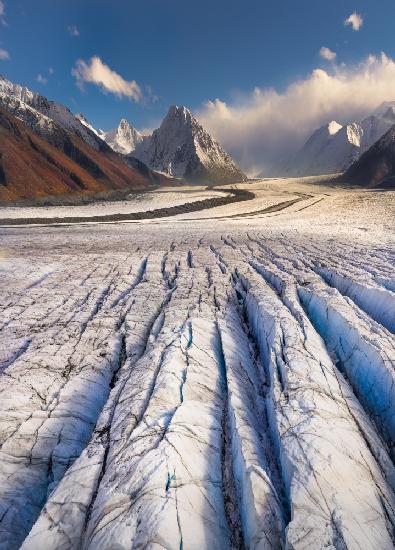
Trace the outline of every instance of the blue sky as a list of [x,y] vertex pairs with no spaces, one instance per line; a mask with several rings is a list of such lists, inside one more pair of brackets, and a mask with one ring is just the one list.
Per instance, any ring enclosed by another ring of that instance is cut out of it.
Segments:
[[[390,55],[394,54],[393,25],[395,18],[395,5],[394,1],[300,0],[277,1],[251,0],[183,0],[146,0],[142,2],[119,0],[4,0],[6,25],[1,28],[1,46],[10,53],[10,61],[0,63],[1,70],[11,79],[23,83],[67,104],[72,108],[82,112],[97,125],[107,129],[120,117],[126,115],[138,126],[145,126],[163,115],[169,104],[178,102],[195,109],[207,100],[219,97],[227,102],[238,91],[247,92],[256,86],[283,88],[297,77],[302,77],[320,63],[318,52],[324,44],[338,53],[338,57],[347,62],[383,50]],[[87,60],[95,55],[127,80],[135,80],[141,86],[149,85],[159,99],[153,104],[152,98],[137,104],[125,98],[120,100],[110,94],[105,95],[94,85],[87,85],[85,93],[80,93],[70,71],[78,58]],[[364,25],[358,33],[341,23],[355,10],[363,15]],[[39,73],[48,80],[46,86],[35,81]],[[67,29],[75,25],[80,36],[71,36]],[[49,67],[55,71],[53,75],[48,74]]]
[[[108,129],[115,126],[121,117],[126,117],[137,127],[151,127],[162,118],[170,104],[183,104],[198,112],[208,100],[220,99],[228,104],[236,104],[256,87],[263,89],[274,88],[281,93],[297,80],[306,78],[317,66],[331,72],[333,62],[320,58],[319,49],[325,46],[337,54],[335,64],[352,66],[368,56],[383,51],[391,58],[395,57],[395,42],[393,38],[393,23],[395,19],[395,2],[391,0],[210,0],[147,0],[143,2],[116,0],[3,0],[3,23],[0,27],[0,48],[8,52],[9,60],[0,60],[0,71],[13,81],[25,84],[51,98],[66,104],[75,112],[82,112],[97,127]],[[137,100],[104,92],[100,86],[86,82],[82,92],[71,72],[79,59],[88,65],[93,55],[127,82],[136,81],[142,97]],[[350,25],[344,25],[344,20],[355,11],[363,18],[363,26],[357,31]],[[43,77],[41,82],[36,81],[39,74]]]

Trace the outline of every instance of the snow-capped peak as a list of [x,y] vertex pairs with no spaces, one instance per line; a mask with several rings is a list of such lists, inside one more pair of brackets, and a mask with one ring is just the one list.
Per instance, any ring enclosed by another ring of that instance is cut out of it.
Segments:
[[335,135],[342,127],[343,126],[335,121],[331,121],[328,125],[328,131],[330,135]]
[[197,120],[193,116],[191,112],[184,106],[171,105],[173,106],[170,106],[167,114],[164,119],[162,123],[165,125],[170,122],[172,124],[177,123],[181,125],[190,124],[190,125],[194,124],[198,124]]
[[126,131],[131,128],[131,127],[127,120],[122,118],[119,124],[118,130],[122,130]]
[[351,124],[347,124],[345,128],[348,142],[353,145],[357,147],[360,147],[362,138],[363,136],[363,128],[361,124],[357,123],[349,123]]
[[129,154],[135,150],[137,144],[143,140],[142,134],[135,129],[124,117],[120,122],[117,128],[104,133],[104,139],[112,149],[123,154]]
[[175,177],[185,178],[194,181],[243,181],[245,176],[230,157],[201,125],[189,110],[183,106],[171,105],[159,128],[153,132],[151,136],[145,138],[134,151],[134,155],[155,170],[167,173]]

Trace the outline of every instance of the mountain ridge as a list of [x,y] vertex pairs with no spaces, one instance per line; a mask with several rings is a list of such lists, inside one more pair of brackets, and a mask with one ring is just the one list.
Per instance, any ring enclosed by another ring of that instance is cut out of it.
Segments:
[[[1,164],[1,200],[13,200],[43,196],[43,188],[50,195],[62,193],[80,193],[111,190],[121,188],[139,188],[168,181],[165,177],[154,173],[140,161],[128,159],[113,150],[88,123],[85,118],[76,118],[67,107],[50,101],[43,96],[0,77],[0,107],[2,111],[2,140],[0,144]],[[53,177],[53,190],[46,179],[50,172]],[[9,161],[10,157],[14,159],[14,164],[19,166],[19,174],[15,172],[13,165]],[[42,165],[29,169],[33,161]],[[37,174],[42,172],[42,183]]]
[[34,132],[25,124],[5,109],[0,106],[0,200],[5,201],[44,197],[50,195],[58,195],[76,193],[92,193],[132,187],[140,189],[146,187],[148,183],[146,178],[130,168],[125,164],[117,161],[115,154],[113,158],[105,157],[99,152],[90,147],[87,143],[73,135],[68,136],[69,141],[66,146],[72,149],[70,154],[66,155],[61,148],[51,144]]

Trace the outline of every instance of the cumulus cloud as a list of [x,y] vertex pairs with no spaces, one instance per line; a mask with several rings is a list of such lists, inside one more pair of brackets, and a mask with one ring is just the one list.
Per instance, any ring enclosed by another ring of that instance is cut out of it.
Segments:
[[273,89],[263,89],[257,88],[250,94],[237,97],[229,104],[219,99],[207,102],[197,114],[201,122],[224,147],[250,174],[270,166],[270,164],[295,152],[315,129],[333,120],[343,123],[353,120],[358,120],[370,114],[382,101],[395,100],[395,62],[383,53],[379,56],[372,56],[353,66],[349,66],[333,64],[330,71],[318,68],[305,78],[292,83],[281,93]]
[[36,78],[36,82],[37,82],[44,85],[47,84],[48,80],[43,75],[39,73]]
[[77,84],[82,90],[85,83],[92,83],[101,87],[103,91],[112,93],[120,98],[124,96],[138,102],[142,99],[142,90],[135,80],[127,81],[105,64],[102,61],[98,56],[94,56],[87,62],[81,59],[77,60],[75,67],[72,70],[72,74],[76,79]]
[[359,31],[363,24],[363,19],[361,15],[356,12],[353,12],[344,22],[345,25],[351,25],[353,30],[355,31]]
[[67,27],[67,29],[70,35],[74,37],[78,37],[80,34],[79,30],[76,25],[71,25]]
[[0,60],[9,60],[10,58],[9,52],[6,50],[2,48],[0,48]]
[[321,57],[326,60],[331,61],[335,60],[335,59],[337,55],[336,53],[327,47],[321,47],[320,52],[319,52]]

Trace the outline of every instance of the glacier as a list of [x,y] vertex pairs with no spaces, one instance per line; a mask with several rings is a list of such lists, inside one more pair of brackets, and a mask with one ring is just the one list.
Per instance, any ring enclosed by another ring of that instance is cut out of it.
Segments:
[[[21,225],[2,225],[0,237],[0,327],[0,550],[49,550],[105,548],[238,549],[390,549],[394,548],[395,502],[394,442],[395,438],[394,242],[393,221],[395,194],[342,190],[308,181],[258,182],[237,185],[256,194],[253,200],[160,218],[119,223],[62,223],[63,209],[48,206],[47,217],[60,216],[57,224],[26,225],[32,209],[20,208]],[[173,188],[141,201],[139,208],[183,202],[188,190]],[[80,207],[94,215],[105,206],[92,204]],[[215,192],[196,187],[200,197]]]

